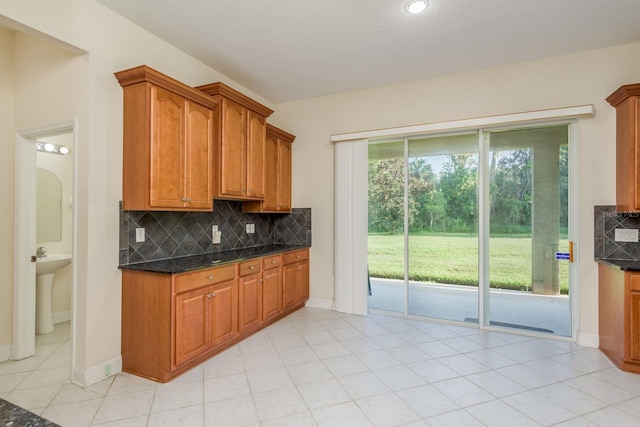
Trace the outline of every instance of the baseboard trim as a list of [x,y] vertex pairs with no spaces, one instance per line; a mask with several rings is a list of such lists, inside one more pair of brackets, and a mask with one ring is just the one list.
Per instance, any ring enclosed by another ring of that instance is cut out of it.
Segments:
[[8,360],[9,360],[11,353],[11,346],[9,345],[3,345],[5,346],[0,346],[0,362],[2,362]]
[[578,340],[577,344],[580,346],[585,347],[599,348],[599,337],[598,335],[582,333],[578,333]]
[[329,310],[333,310],[334,309],[332,300],[321,299],[317,298],[311,298],[306,301],[306,302],[305,306],[315,308],[325,309]]
[[53,320],[54,324],[62,323],[63,322],[70,321],[72,317],[72,312],[71,310],[67,310],[65,311],[57,312],[53,314]]
[[101,381],[122,371],[122,357],[118,356],[86,370],[82,368],[76,367],[73,368],[71,381],[75,384],[85,388]]

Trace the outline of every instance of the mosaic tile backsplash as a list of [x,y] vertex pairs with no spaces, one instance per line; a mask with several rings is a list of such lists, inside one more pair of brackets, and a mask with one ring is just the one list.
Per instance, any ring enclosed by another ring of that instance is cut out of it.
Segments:
[[595,258],[605,258],[613,260],[621,260],[640,261],[640,243],[636,242],[615,242],[615,228],[630,229],[640,229],[640,213],[624,213],[616,212],[615,206],[594,206],[594,252]]
[[[311,245],[311,208],[293,208],[291,214],[255,214],[242,212],[242,203],[237,201],[215,200],[213,212],[134,211],[120,211],[120,248],[119,261],[121,265],[222,251],[274,244]],[[220,244],[212,244],[212,225],[218,225],[222,235]],[[136,228],[145,228],[146,242],[136,242]],[[255,224],[255,233],[247,234],[245,224]]]

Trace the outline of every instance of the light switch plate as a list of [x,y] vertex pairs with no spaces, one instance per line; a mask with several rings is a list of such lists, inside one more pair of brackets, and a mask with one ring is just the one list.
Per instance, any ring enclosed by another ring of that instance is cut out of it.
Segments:
[[144,242],[145,240],[145,228],[136,228],[136,242]]
[[639,229],[623,229],[615,228],[615,235],[614,239],[618,242],[639,242]]

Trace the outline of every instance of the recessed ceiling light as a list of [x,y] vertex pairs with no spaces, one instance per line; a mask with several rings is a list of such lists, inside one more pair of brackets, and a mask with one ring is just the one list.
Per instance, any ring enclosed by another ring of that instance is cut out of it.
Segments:
[[429,3],[425,0],[411,0],[406,4],[405,8],[409,13],[413,14],[417,14],[422,12],[427,8],[428,4]]

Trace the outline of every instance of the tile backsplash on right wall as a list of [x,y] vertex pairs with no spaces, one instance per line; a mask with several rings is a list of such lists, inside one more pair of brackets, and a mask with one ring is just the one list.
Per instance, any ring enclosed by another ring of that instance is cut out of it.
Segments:
[[640,243],[636,242],[621,242],[615,240],[615,229],[640,229],[640,213],[630,213],[616,212],[616,206],[594,206],[594,254],[595,258],[605,258],[613,260],[619,260],[640,261]]

